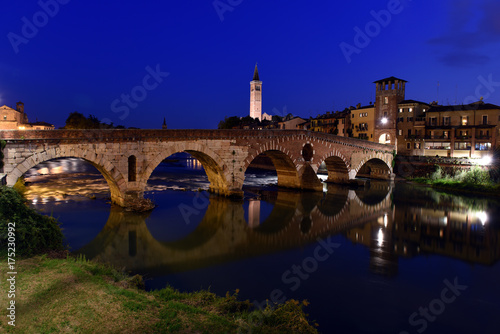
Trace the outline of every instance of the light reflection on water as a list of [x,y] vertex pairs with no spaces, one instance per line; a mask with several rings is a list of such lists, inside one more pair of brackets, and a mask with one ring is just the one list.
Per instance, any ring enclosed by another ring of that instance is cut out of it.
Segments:
[[[97,171],[81,170],[73,162],[40,167],[65,173],[41,176],[39,172],[29,175],[28,195],[36,207],[52,213],[62,221],[66,238],[73,250],[144,275],[148,289],[159,288],[169,284],[182,290],[209,289],[219,294],[238,289],[242,298],[260,301],[269,299],[272,291],[279,289],[290,299],[308,299],[312,304],[306,309],[312,318],[318,320],[322,332],[398,333],[403,330],[417,332],[408,322],[409,315],[439,296],[444,278],[453,281],[454,277],[470,288],[446,312],[429,325],[425,333],[462,333],[477,332],[477,323],[486,332],[496,332],[496,315],[500,311],[498,287],[500,246],[498,200],[448,195],[425,188],[402,184],[391,185],[386,182],[372,182],[370,189],[353,189],[326,185],[324,194],[277,191],[275,174],[250,171],[246,178],[246,201],[233,201],[196,191],[209,188],[203,169],[187,169],[181,164],[162,164],[154,173],[148,186],[148,194],[159,206],[149,214],[133,214],[107,205],[108,187]],[[331,256],[302,278],[297,289],[283,278],[285,273],[311,259],[320,240],[330,240],[340,245]],[[97,201],[92,201],[81,194],[97,195]],[[179,192],[170,189],[197,190]]]

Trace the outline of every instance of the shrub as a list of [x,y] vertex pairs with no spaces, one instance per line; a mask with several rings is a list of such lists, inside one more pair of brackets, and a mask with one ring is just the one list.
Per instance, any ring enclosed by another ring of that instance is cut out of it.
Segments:
[[470,184],[489,184],[490,182],[490,176],[488,171],[476,166],[469,171],[464,174],[463,178],[463,182]]
[[18,192],[11,188],[5,187],[0,187],[0,253],[4,255],[7,249],[8,223],[15,223],[16,255],[29,256],[42,253],[51,250],[59,250],[63,249],[63,235],[58,223],[53,217],[43,216],[27,206],[24,199]]

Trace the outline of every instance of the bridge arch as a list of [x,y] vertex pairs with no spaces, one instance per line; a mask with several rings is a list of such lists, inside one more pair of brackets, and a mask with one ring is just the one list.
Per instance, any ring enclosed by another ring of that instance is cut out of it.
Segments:
[[338,183],[349,183],[349,177],[350,167],[348,162],[346,158],[339,152],[332,152],[322,157],[322,158],[318,166],[324,161],[327,169],[328,175],[327,182]]
[[388,162],[386,162],[384,158],[381,154],[376,154],[378,155],[370,156],[365,159],[359,164],[355,170],[355,176],[365,177],[377,179],[391,179],[392,169]]
[[79,158],[91,164],[102,174],[110,189],[112,202],[119,204],[123,203],[123,192],[119,185],[125,185],[125,180],[120,172],[104,155],[96,153],[83,147],[75,148],[69,148],[62,146],[59,148],[51,148],[41,152],[35,152],[20,163],[16,165],[12,171],[7,174],[7,186],[14,186],[18,179],[30,169],[45,161],[63,158]]
[[270,158],[275,168],[277,174],[279,187],[300,188],[301,183],[299,178],[299,174],[292,158],[287,150],[277,144],[274,148],[268,149],[264,146],[250,153],[245,162],[243,170],[244,174],[252,162],[256,157],[262,154]]
[[223,195],[232,195],[231,190],[235,187],[231,184],[235,181],[228,179],[228,173],[229,169],[222,158],[212,150],[206,144],[185,142],[187,143],[176,143],[166,148],[162,148],[161,153],[157,154],[153,160],[147,164],[140,178],[140,181],[145,187],[152,173],[159,165],[163,160],[176,153],[183,152],[189,153],[191,155],[201,163],[207,175],[210,185],[210,191],[216,193]]

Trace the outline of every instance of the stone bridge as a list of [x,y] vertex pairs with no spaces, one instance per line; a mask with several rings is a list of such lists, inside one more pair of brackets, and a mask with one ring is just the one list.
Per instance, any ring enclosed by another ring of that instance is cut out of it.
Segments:
[[53,159],[70,157],[81,158],[91,163],[102,173],[110,188],[112,202],[125,207],[131,201],[142,198],[147,182],[155,168],[166,158],[175,153],[187,152],[202,163],[210,183],[210,191],[226,196],[243,196],[242,188],[245,177],[245,172],[254,159],[261,154],[270,158],[276,168],[278,179],[278,186],[306,190],[322,190],[322,185],[316,174],[320,165],[324,162],[328,170],[328,182],[345,183],[359,175],[378,178],[391,178],[394,147],[357,139],[301,130],[60,130],[38,131],[0,130],[0,138],[7,142],[4,152],[4,163],[3,172],[8,186],[13,186],[20,177],[31,168],[42,162]]

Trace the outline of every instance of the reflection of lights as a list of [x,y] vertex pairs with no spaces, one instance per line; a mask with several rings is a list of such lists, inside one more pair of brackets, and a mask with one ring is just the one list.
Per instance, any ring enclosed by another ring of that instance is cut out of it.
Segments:
[[492,162],[492,157],[490,156],[485,156],[481,158],[478,163],[481,165],[485,166],[486,165],[490,165]]
[[383,243],[384,235],[382,228],[380,228],[378,232],[377,239],[377,243],[379,247],[381,247]]
[[25,126],[20,126],[19,125],[18,130],[25,130],[26,129]]
[[55,167],[50,169],[50,173],[55,174],[60,174],[64,172],[62,166],[57,166],[59,167]]
[[446,227],[448,223],[448,218],[446,216],[444,217],[443,218],[443,223]]
[[44,175],[49,174],[49,169],[45,167],[43,168],[42,168],[38,170],[38,174]]
[[444,233],[443,229],[440,229],[439,234],[440,237],[442,238],[444,234]]
[[384,216],[384,221],[383,219],[384,225],[384,227],[387,227],[388,223],[388,217],[386,213]]

